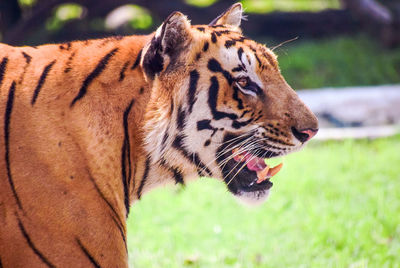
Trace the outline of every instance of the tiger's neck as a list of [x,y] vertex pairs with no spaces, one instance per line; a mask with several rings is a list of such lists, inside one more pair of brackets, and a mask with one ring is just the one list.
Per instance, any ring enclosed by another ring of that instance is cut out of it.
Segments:
[[[146,110],[151,97],[151,85],[146,81],[140,63],[141,55],[144,45],[150,40],[151,36],[129,36],[119,39],[91,40],[87,42],[87,46],[75,51],[74,62],[75,64],[67,74],[66,85],[72,89],[64,93],[71,100],[62,108],[72,125],[68,127],[73,130],[74,139],[81,149],[81,153],[86,160],[85,167],[89,174],[96,182],[103,194],[121,211],[121,215],[128,215],[130,204],[141,196],[145,186],[141,186],[141,181],[146,177],[146,183],[152,184],[148,164],[150,155],[145,149],[144,143],[145,135],[144,125]],[[73,42],[71,48],[71,54],[74,48]],[[82,73],[86,74],[83,78]]]
[[[96,159],[90,163],[91,174],[98,174],[97,178],[103,178],[120,197],[118,203],[128,213],[130,204],[139,199],[148,191],[155,187],[170,183],[183,183],[186,179],[197,176],[198,172],[193,164],[182,162],[182,152],[173,149],[175,139],[179,139],[179,129],[177,125],[178,110],[174,108],[173,96],[166,89],[153,92],[153,90],[163,88],[159,85],[153,85],[145,79],[144,73],[140,63],[140,58],[145,44],[152,37],[151,36],[131,36],[107,43],[96,58],[98,66],[106,61],[103,73],[96,78],[98,85],[95,94],[91,95],[91,87],[87,91],[87,96],[76,101],[72,108],[87,114],[85,110],[90,107],[88,122],[81,126],[85,131],[92,130],[93,135],[87,135],[87,148]],[[180,159],[172,164],[171,159]],[[153,146],[145,146],[151,142]]]
[[[89,41],[87,51],[90,56],[83,56],[77,64],[82,66],[76,70],[87,69],[88,76],[73,82],[72,101],[67,109],[72,111],[71,116],[84,115],[85,120],[75,121],[75,131],[87,133],[77,138],[82,145],[87,163],[87,168],[95,179],[103,181],[102,185],[109,185],[109,195],[120,196],[114,200],[118,207],[122,208],[128,214],[130,204],[136,200],[140,199],[143,194],[153,188],[168,183],[184,183],[184,179],[197,176],[197,171],[193,164],[183,165],[179,161],[172,165],[169,160],[181,157],[180,153],[171,149],[175,140],[179,135],[176,124],[178,112],[174,107],[173,98],[168,93],[160,94],[151,91],[159,86],[151,85],[145,78],[140,62],[140,58],[144,46],[152,36],[129,36],[119,40],[111,40],[107,43],[101,44],[104,40]],[[89,84],[83,97],[81,97],[81,91],[76,92],[76,88],[82,88],[82,80],[84,85]],[[79,75],[74,73],[72,68],[70,76],[75,77]],[[96,48],[101,45],[102,49],[97,52]],[[87,67],[93,61],[97,64]],[[145,145],[153,142],[151,147]]]

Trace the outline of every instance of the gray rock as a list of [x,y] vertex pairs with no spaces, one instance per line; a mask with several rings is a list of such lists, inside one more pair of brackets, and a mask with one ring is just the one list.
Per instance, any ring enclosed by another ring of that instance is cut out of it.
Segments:
[[372,126],[391,125],[400,124],[400,85],[386,85],[384,86],[356,87],[341,88],[341,89],[328,88],[313,90],[301,90],[297,92],[300,97],[320,119],[320,128],[333,127],[349,127]]

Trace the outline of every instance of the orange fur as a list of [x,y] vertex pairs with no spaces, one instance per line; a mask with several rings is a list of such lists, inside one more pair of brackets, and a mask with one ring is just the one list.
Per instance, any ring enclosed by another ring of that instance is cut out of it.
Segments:
[[[76,237],[86,242],[86,245],[105,267],[115,264],[119,267],[125,266],[127,261],[126,250],[121,242],[120,230],[115,225],[114,220],[118,221],[122,232],[126,233],[125,210],[117,209],[123,206],[121,177],[121,147],[124,135],[122,127],[123,113],[133,98],[135,101],[128,119],[133,127],[129,128],[132,147],[131,153],[133,159],[139,159],[143,153],[141,128],[146,100],[150,94],[148,84],[144,81],[140,66],[131,70],[140,49],[151,36],[131,36],[102,45],[103,40],[94,40],[87,42],[72,42],[69,50],[61,49],[61,45],[46,45],[35,48],[25,47],[16,48],[4,45],[0,47],[0,58],[8,57],[8,63],[1,87],[0,110],[5,111],[10,87],[14,80],[21,81],[16,84],[14,101],[10,122],[10,150],[11,172],[22,209],[18,209],[7,179],[5,160],[0,160],[0,222],[1,228],[0,252],[4,265],[12,267],[25,266],[33,267],[40,264],[40,260],[26,246],[26,241],[17,225],[19,219],[41,252],[54,264],[64,263],[71,267],[89,266],[83,260],[82,252],[77,245]],[[84,98],[71,109],[70,104],[85,78],[95,67],[103,56],[117,46],[118,50],[102,73],[93,81]],[[31,104],[33,93],[44,67],[54,60],[56,61],[48,75],[33,106]],[[129,65],[125,72],[125,79],[119,82],[119,74],[124,64],[129,61]],[[0,155],[4,156],[5,141],[3,131],[0,135]],[[24,69],[26,62],[21,52],[26,53],[32,57],[30,64]],[[115,214],[99,195],[99,190],[115,210]],[[136,174],[142,172],[141,162],[137,162]],[[115,249],[113,255],[103,254],[111,248]],[[68,73],[64,72],[68,66],[72,68]],[[94,182],[98,185],[98,191],[94,186]],[[4,122],[3,111],[0,117]]]

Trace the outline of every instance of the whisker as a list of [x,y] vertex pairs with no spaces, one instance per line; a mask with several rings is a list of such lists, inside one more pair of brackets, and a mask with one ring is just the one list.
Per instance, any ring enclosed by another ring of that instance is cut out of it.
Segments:
[[[215,158],[206,164],[205,167],[212,168],[210,167],[209,166],[209,165],[217,160],[226,153],[229,152],[228,149],[228,148],[224,148],[224,150],[217,154]],[[240,146],[248,141],[248,139],[245,140],[240,143],[229,148],[229,151],[231,148],[232,150],[238,147],[240,147]],[[203,172],[205,168],[203,168],[202,170]],[[215,170],[214,169],[214,168],[211,169]]]
[[[238,174],[239,174],[242,169],[255,158],[257,157],[253,155],[253,156],[244,163],[244,165],[242,165],[242,166],[235,174],[227,184],[228,185],[230,184],[237,175]],[[227,176],[230,174],[229,172]]]

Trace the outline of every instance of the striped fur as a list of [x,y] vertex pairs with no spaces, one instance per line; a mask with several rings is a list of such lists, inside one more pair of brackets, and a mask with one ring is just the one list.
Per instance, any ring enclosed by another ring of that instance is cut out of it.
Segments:
[[[209,25],[192,26],[184,15],[178,12],[171,14],[155,33],[145,36],[122,36],[96,40],[78,41],[34,47],[16,47],[0,44],[0,118],[2,130],[0,136],[0,267],[127,267],[126,220],[131,205],[154,187],[169,183],[185,185],[189,180],[203,176],[212,176],[226,183],[230,192],[242,198],[240,191],[229,184],[221,157],[226,154],[226,145],[241,135],[251,135],[255,150],[271,156],[282,155],[299,149],[304,145],[293,136],[291,128],[317,128],[316,118],[303,104],[281,76],[275,55],[264,46],[244,37],[239,27],[242,11],[241,4],[235,4]],[[239,77],[246,77],[248,84],[243,89],[238,82]],[[261,199],[266,193],[259,191],[251,197]]]

